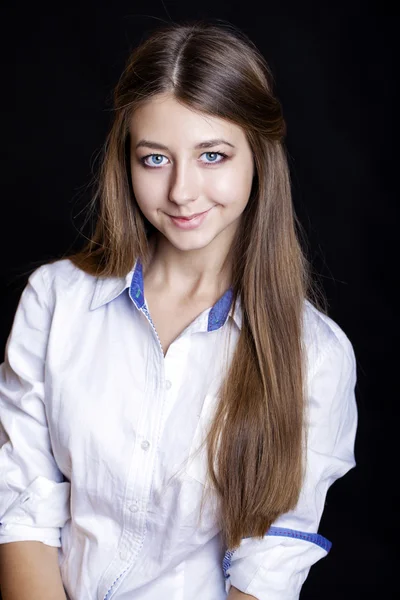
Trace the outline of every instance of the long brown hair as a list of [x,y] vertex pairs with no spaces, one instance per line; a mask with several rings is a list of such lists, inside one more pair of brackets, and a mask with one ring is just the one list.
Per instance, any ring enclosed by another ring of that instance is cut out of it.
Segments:
[[230,121],[244,129],[253,153],[256,171],[250,196],[229,254],[232,265],[233,304],[240,297],[243,314],[242,327],[230,366],[221,385],[218,405],[209,431],[207,451],[209,477],[218,495],[222,537],[228,548],[235,549],[244,536],[263,537],[278,515],[294,508],[298,500],[303,476],[303,453],[305,441],[304,394],[305,362],[302,341],[302,322],[305,298],[317,306],[319,291],[311,281],[309,264],[299,242],[302,231],[293,209],[288,164],[284,145],[285,125],[280,104],[273,92],[273,79],[265,59],[244,33],[230,24],[200,20],[166,25],[154,30],[132,53],[114,91],[114,118],[104,148],[98,182],[90,207],[93,212],[98,202],[98,213],[93,234],[82,250],[68,257],[74,264],[88,273],[99,277],[124,276],[132,269],[136,258],[140,257],[145,269],[149,259],[149,238],[153,228],[141,212],[134,198],[129,171],[129,122],[136,109],[156,94],[169,92],[180,102],[191,108]]

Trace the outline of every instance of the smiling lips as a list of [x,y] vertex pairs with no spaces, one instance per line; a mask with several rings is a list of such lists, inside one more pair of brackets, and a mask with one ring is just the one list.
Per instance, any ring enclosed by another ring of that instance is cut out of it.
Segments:
[[207,211],[198,214],[191,217],[184,218],[180,217],[175,217],[168,215],[171,219],[172,223],[181,229],[190,230],[188,229],[193,229],[199,226],[204,220],[210,211],[212,209],[208,209]]
[[203,211],[203,212],[195,214],[191,216],[185,217],[181,216],[177,216],[169,215],[171,217],[175,219],[186,220],[190,220],[193,218],[197,217],[207,211]]

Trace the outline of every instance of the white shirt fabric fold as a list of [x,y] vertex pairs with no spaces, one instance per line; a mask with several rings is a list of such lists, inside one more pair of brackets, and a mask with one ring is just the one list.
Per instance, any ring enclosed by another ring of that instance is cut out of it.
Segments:
[[240,302],[233,314],[230,289],[212,306],[202,312],[171,344],[165,358],[146,303],[140,260],[126,277],[102,279],[85,274],[66,259],[40,266],[31,274],[19,302],[0,369],[0,543],[33,539],[58,548],[61,573],[68,600],[223,600],[232,586],[261,600],[296,600],[311,565],[328,553],[331,543],[317,532],[329,486],[355,465],[354,449],[357,421],[355,395],[356,363],[352,344],[339,326],[306,301],[304,305],[304,345],[308,366],[306,383],[308,436],[305,483],[296,509],[280,517],[262,539],[245,538],[235,552],[223,547],[216,517],[218,502],[212,492],[199,523],[199,507],[206,476],[206,448],[190,459],[202,439],[216,406],[218,387],[225,372],[224,351],[231,360],[242,323]]

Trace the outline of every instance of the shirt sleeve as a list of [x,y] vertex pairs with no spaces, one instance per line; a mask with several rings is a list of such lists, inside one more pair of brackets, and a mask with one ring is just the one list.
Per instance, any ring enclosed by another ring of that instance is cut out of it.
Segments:
[[317,533],[328,489],[332,483],[355,466],[354,447],[357,424],[357,412],[355,395],[356,375],[356,362],[352,345],[346,335],[340,330],[341,334],[331,336],[308,383],[307,415],[308,435],[304,481],[298,503],[295,509],[279,517],[262,540],[250,537],[243,538],[239,547],[233,551],[227,550],[223,560],[223,570],[225,578],[225,587],[227,594],[232,585],[242,592],[255,596],[259,600],[297,600],[311,566],[329,552],[332,543]]
[[44,387],[45,360],[51,321],[51,312],[48,306],[50,296],[46,286],[46,265],[42,265],[31,274],[20,298],[5,350],[5,360],[0,366],[0,543],[32,540],[56,547],[61,547],[60,529],[70,517],[69,505],[70,483],[65,481],[53,455],[45,408]]

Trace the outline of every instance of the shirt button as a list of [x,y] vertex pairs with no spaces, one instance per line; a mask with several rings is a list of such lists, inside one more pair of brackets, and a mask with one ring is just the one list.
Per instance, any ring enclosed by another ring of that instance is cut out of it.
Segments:
[[128,560],[128,554],[124,551],[120,551],[119,555],[121,560],[125,562],[126,561]]
[[166,381],[165,386],[168,391],[170,389],[172,385],[171,381],[167,380]]
[[150,444],[147,440],[146,440],[141,443],[141,445],[142,449],[147,450],[149,448]]
[[132,512],[137,512],[139,509],[137,505],[138,504],[133,504],[129,506],[129,510]]

